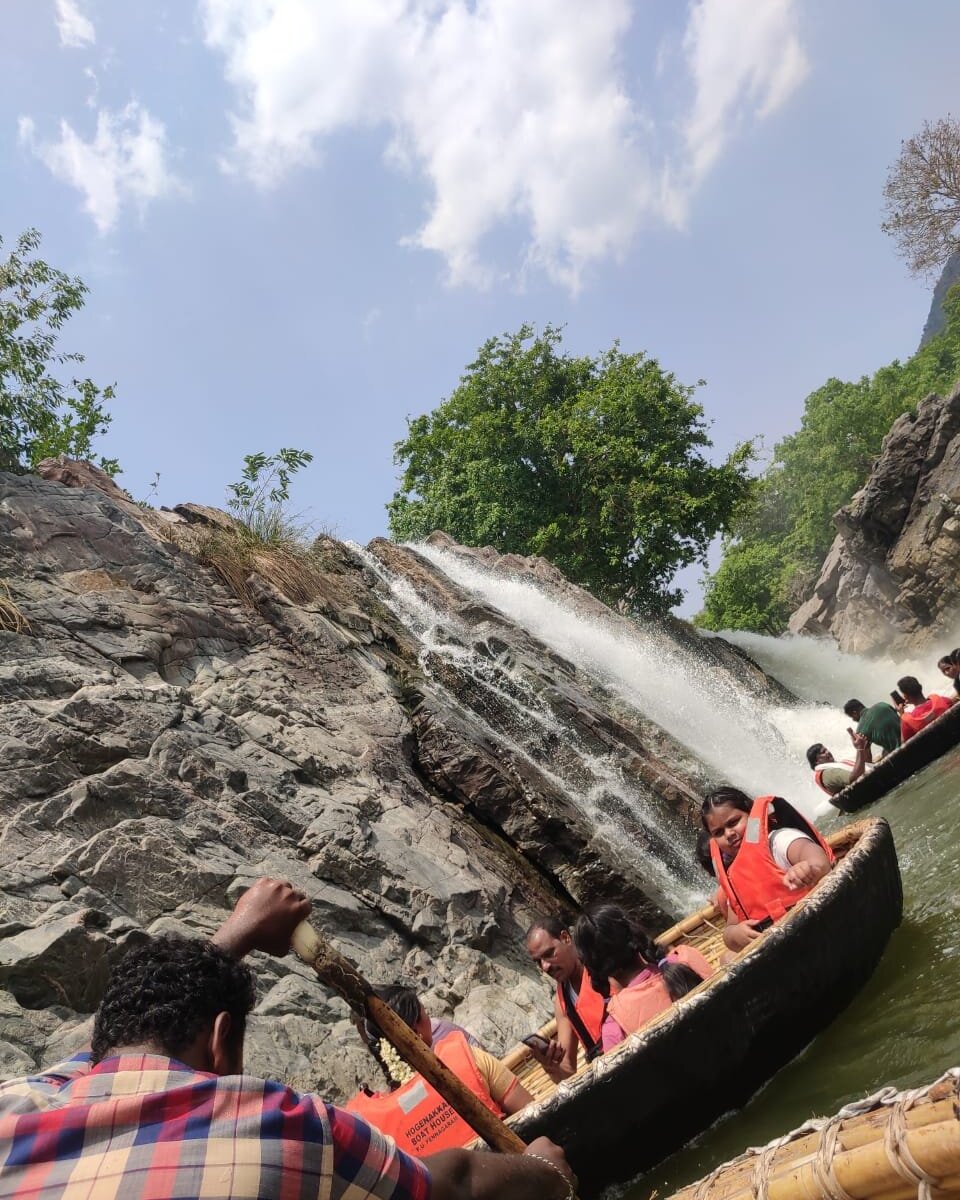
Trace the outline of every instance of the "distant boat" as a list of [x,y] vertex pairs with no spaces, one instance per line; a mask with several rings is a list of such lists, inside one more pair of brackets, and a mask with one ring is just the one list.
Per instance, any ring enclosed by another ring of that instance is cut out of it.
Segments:
[[[625,1041],[559,1085],[550,1080],[523,1045],[503,1057],[534,1097],[535,1102],[508,1120],[525,1142],[544,1134],[562,1145],[580,1180],[580,1196],[591,1196],[610,1183],[630,1178],[671,1154],[726,1113],[739,1107],[836,1017],[869,979],[902,915],[901,879],[890,826],[878,818],[852,824],[828,838],[839,859],[835,868],[785,916],[727,965],[721,967],[723,918],[712,904],[677,924],[657,939],[663,947],[684,943],[695,947],[718,968],[717,973]],[[552,1021],[542,1032],[553,1033]]]
[[834,1117],[813,1120],[764,1147],[752,1148],[672,1196],[669,1200],[753,1200],[761,1194],[783,1200],[830,1200],[841,1195],[899,1198],[907,1199],[932,1192],[942,1198],[960,1196],[960,1069],[953,1067],[932,1085],[900,1092],[891,1087],[844,1107]]
[[896,786],[952,749],[960,743],[960,701],[905,743],[879,761],[873,769],[830,798],[830,803],[843,812],[851,813],[879,800]]

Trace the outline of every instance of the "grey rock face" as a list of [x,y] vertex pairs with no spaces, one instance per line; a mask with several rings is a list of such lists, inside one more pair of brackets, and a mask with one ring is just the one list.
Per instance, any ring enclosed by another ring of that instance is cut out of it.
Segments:
[[950,289],[960,281],[960,251],[956,251],[947,260],[935,287],[928,316],[923,329],[920,344],[921,348],[945,328],[946,320],[943,304]]
[[[698,763],[641,715],[623,710],[498,612],[478,604],[410,551],[377,542],[372,553],[456,613],[465,648],[500,672],[493,688],[424,649],[380,598],[368,560],[328,538],[319,546],[324,565],[309,601],[295,604],[266,576],[247,579],[253,612],[189,552],[199,529],[230,520],[194,504],[166,514],[142,510],[85,463],[47,463],[47,478],[0,476],[0,573],[30,627],[0,630],[0,1070],[13,1075],[50,1062],[83,1045],[110,966],[128,945],[154,932],[210,935],[243,889],[262,873],[288,878],[312,898],[315,921],[374,982],[404,981],[420,988],[432,1013],[462,1019],[497,1050],[537,1025],[550,1011],[550,989],[525,957],[521,938],[534,913],[613,894],[628,897],[659,927],[667,922],[666,905],[608,835],[571,802],[552,772],[570,751],[561,738],[535,745],[514,727],[509,687],[521,686],[593,751],[609,755],[688,832],[691,801],[705,782]],[[378,1076],[339,999],[325,992],[298,961],[254,956],[261,997],[248,1037],[247,1068],[340,1098]],[[653,836],[637,822],[636,838]]]
[[951,650],[960,632],[960,387],[944,399],[934,395],[921,402],[915,414],[905,414],[896,421],[884,441],[879,459],[864,487],[834,518],[839,532],[824,563],[812,597],[791,616],[790,631],[835,638],[841,649],[855,653]]

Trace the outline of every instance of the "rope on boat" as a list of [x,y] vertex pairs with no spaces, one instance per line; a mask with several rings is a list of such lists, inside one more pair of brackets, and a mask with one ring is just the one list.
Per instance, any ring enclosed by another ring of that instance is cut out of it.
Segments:
[[[949,1081],[953,1086],[954,1113],[960,1120],[960,1066],[950,1069],[934,1082],[919,1088],[900,1091],[890,1085],[863,1099],[847,1104],[836,1114],[827,1118],[812,1118],[799,1127],[761,1147],[750,1147],[735,1159],[721,1164],[695,1184],[677,1195],[691,1196],[693,1200],[710,1200],[712,1191],[721,1176],[755,1156],[756,1162],[750,1176],[749,1190],[754,1200],[768,1200],[771,1178],[775,1165],[793,1170],[808,1162],[821,1195],[828,1200],[856,1200],[838,1181],[834,1168],[835,1159],[844,1151],[837,1146],[843,1123],[885,1107],[891,1109],[881,1139],[883,1150],[890,1167],[897,1176],[915,1188],[919,1200],[932,1200],[942,1181],[920,1166],[909,1147],[907,1115],[912,1108],[926,1100],[934,1089]],[[819,1143],[813,1155],[790,1162],[775,1163],[777,1152],[808,1134],[819,1134]]]

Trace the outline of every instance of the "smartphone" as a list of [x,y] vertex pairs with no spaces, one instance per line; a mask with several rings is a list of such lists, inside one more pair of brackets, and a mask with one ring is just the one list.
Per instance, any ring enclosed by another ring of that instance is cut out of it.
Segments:
[[549,1046],[548,1040],[538,1033],[532,1033],[521,1039],[523,1044],[527,1045],[528,1047],[541,1053],[545,1053]]
[[890,693],[891,698],[896,706],[904,705],[905,703],[904,697],[897,691],[895,690]]
[[763,931],[771,927],[774,923],[773,917],[769,916],[756,922],[752,923],[754,928],[759,931]]

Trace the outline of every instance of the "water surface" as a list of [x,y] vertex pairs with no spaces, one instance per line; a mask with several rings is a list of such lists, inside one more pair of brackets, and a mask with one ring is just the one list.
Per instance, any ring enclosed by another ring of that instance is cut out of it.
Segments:
[[960,1065],[960,894],[960,748],[901,785],[881,801],[851,817],[820,822],[825,831],[863,816],[885,816],[893,829],[904,884],[904,917],[872,979],[847,1010],[742,1110],[722,1120],[698,1140],[640,1178],[625,1192],[629,1200],[645,1200],[655,1188],[664,1198],[750,1146],[761,1145],[812,1117],[829,1115],[844,1104],[889,1084],[904,1088],[931,1081],[950,1066]]

